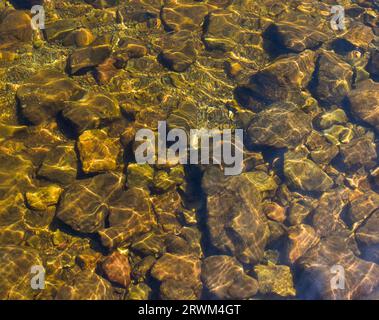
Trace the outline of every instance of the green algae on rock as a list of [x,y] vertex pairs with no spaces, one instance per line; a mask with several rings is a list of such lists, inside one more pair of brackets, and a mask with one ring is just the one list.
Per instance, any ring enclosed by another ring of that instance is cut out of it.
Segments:
[[296,296],[296,290],[293,286],[293,280],[291,271],[289,266],[269,264],[267,265],[258,265],[254,267],[254,271],[257,275],[259,286],[259,291],[264,294],[273,293],[282,296]]

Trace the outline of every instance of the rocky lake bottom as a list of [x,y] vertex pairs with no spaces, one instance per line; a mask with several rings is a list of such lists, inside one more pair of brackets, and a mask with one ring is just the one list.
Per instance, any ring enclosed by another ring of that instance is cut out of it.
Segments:
[[[379,0],[285,0],[0,0],[0,299],[66,300],[231,299],[379,299]],[[157,133],[159,121],[164,121],[169,129],[218,129],[243,130],[243,164],[241,174],[227,176],[224,172],[225,164],[137,163],[134,152],[141,144],[134,138],[141,128]]]

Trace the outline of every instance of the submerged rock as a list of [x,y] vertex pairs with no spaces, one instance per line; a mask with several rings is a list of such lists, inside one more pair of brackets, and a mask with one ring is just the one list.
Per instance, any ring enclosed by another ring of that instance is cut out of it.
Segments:
[[17,10],[4,10],[3,15],[0,21],[0,43],[2,43],[2,46],[9,44],[10,45],[17,41],[26,42],[32,42],[33,31],[31,25],[31,19],[29,15],[25,11]]
[[257,274],[259,286],[259,291],[264,294],[276,294],[283,297],[296,295],[296,290],[294,287],[293,279],[291,271],[288,266],[280,265],[275,265],[270,263],[267,265],[258,265],[254,267],[254,272]]
[[240,263],[234,258],[229,256],[222,255],[218,256],[212,256],[208,257],[203,261],[201,278],[204,284],[212,294],[213,294],[219,299],[247,299],[252,297],[258,292],[258,284],[256,280],[245,273]]
[[126,300],[148,300],[150,296],[152,290],[149,286],[144,283],[137,283],[139,284],[131,285],[129,286],[129,290],[126,298],[128,299]]
[[172,70],[178,72],[182,72],[186,70],[195,62],[197,55],[195,44],[194,35],[189,31],[180,31],[180,32],[168,35],[165,40],[163,50],[160,56],[161,62]]
[[316,53],[309,50],[307,50],[297,55],[292,55],[283,58],[279,58],[267,67],[257,73],[252,75],[247,86],[256,96],[270,102],[291,100],[294,95],[299,95],[302,89],[306,87],[310,81],[315,68],[315,63]]
[[43,266],[42,261],[37,251],[31,248],[11,245],[13,246],[4,246],[0,247],[0,268],[2,275],[0,279],[0,299],[21,300],[29,300],[34,298],[38,292],[32,289],[30,281],[32,279],[27,275],[31,275],[31,270],[32,266]]
[[267,217],[271,219],[272,220],[279,222],[284,222],[286,219],[286,208],[285,208],[274,202],[263,203],[263,211]]
[[349,27],[347,33],[343,35],[343,40],[347,41],[353,45],[353,46],[358,47],[365,49],[370,45],[374,38],[374,34],[371,28],[365,25],[358,23],[360,24],[355,24]]
[[363,167],[367,170],[372,169],[378,161],[377,157],[376,146],[372,135],[366,135],[352,140],[347,144],[342,144],[340,148],[340,152],[342,157],[342,162],[346,165],[347,169],[352,171]]
[[250,139],[253,144],[270,146],[278,148],[289,147],[294,147],[301,143],[305,136],[311,132],[311,118],[302,111],[289,103],[285,103],[281,104],[276,104],[254,116],[247,131]]
[[[333,236],[322,239],[316,246],[309,250],[303,257],[299,259],[298,264],[304,272],[303,277],[299,282],[300,286],[307,286],[308,289],[304,291],[304,298],[311,299],[353,299],[370,294],[379,283],[379,267],[377,264],[363,260],[355,256],[342,237]],[[341,268],[344,272],[344,280],[341,279],[342,273]],[[340,289],[343,284],[345,289]]]
[[144,56],[148,53],[148,50],[142,42],[136,39],[127,37],[129,38],[124,38],[120,40],[118,44],[118,48],[115,53],[114,56],[116,57],[117,65],[119,65],[124,66],[129,59],[138,58],[140,58]]
[[40,124],[53,118],[64,108],[64,101],[76,100],[82,97],[84,93],[84,90],[67,77],[59,72],[54,70],[45,70],[38,73],[29,79],[28,83],[21,86],[17,91],[17,98],[18,98],[22,115],[30,122],[34,124]]
[[63,189],[57,186],[51,185],[47,187],[42,187],[38,189],[34,192],[27,192],[26,195],[26,199],[28,204],[32,209],[37,210],[46,210],[49,206],[56,205],[58,202],[61,193],[62,193]]
[[93,35],[89,29],[85,28],[80,28],[78,29],[73,31],[68,34],[63,41],[64,46],[75,46],[79,48],[81,47],[85,47],[91,44],[95,39],[94,35]]
[[337,146],[330,143],[326,138],[316,131],[312,131],[312,133],[307,137],[306,144],[307,147],[310,152],[310,157],[315,163],[320,165],[324,164],[328,164],[338,155],[339,151]]
[[317,83],[315,89],[316,97],[322,102],[330,104],[340,104],[348,92],[350,91],[353,77],[353,71],[351,66],[332,52],[326,51],[320,55],[318,62]]
[[295,263],[297,259],[301,257],[311,248],[317,244],[320,240],[315,231],[311,226],[304,224],[299,224],[288,229],[289,246],[288,247],[288,259],[290,263]]
[[[200,279],[201,268],[200,261],[196,256],[190,255],[177,255],[166,253],[156,262],[151,271],[151,276],[162,282],[170,281],[170,284],[165,284],[161,290],[161,294],[162,296],[170,299],[179,297],[179,293],[184,294],[179,298],[184,299],[193,296],[199,299],[202,287]],[[176,290],[178,286],[180,291],[176,291]],[[169,292],[174,289],[175,291]]]
[[313,209],[313,206],[312,201],[308,201],[307,199],[299,199],[301,200],[294,201],[290,206],[288,212],[288,222],[292,225],[296,225],[300,224],[306,219]]
[[71,75],[76,74],[77,72],[85,70],[89,68],[95,67],[99,65],[105,61],[111,54],[111,47],[105,43],[101,45],[96,45],[79,49],[78,49],[71,54],[68,60],[68,65],[69,71]]
[[205,45],[208,50],[214,50],[224,52],[229,52],[233,55],[243,57],[254,60],[257,64],[265,60],[262,43],[263,43],[261,32],[259,29],[259,21],[256,16],[246,17],[242,17],[239,13],[232,10],[219,9],[211,12],[206,18],[204,24],[204,29],[203,40]]
[[312,161],[302,156],[297,155],[291,152],[287,152],[285,156],[284,163],[284,174],[290,184],[294,187],[304,191],[325,191],[329,189],[333,186],[333,180],[318,166]]
[[351,109],[355,116],[373,126],[377,130],[379,130],[379,84],[370,80],[359,82],[356,88],[349,93],[348,98],[350,102]]
[[132,188],[134,187],[138,187],[148,189],[151,185],[153,181],[154,175],[154,169],[148,164],[143,164],[131,163],[128,165],[127,172],[127,180],[128,186]]
[[160,298],[163,300],[198,300],[198,295],[194,289],[189,285],[185,283],[176,281],[174,280],[167,280],[162,282],[160,286]]
[[359,242],[362,243],[367,246],[375,245],[379,245],[379,210],[375,210],[363,224],[357,229],[356,233],[356,237]]
[[355,134],[353,130],[353,126],[350,124],[346,124],[345,126],[341,125],[334,125],[327,129],[323,130],[323,134],[326,139],[332,144],[336,146],[342,145],[348,143],[354,138]]
[[188,134],[192,128],[196,128],[198,124],[198,110],[197,106],[193,103],[188,102],[184,102],[179,104],[178,108],[173,111],[169,116],[167,120],[168,126],[170,129],[174,129],[179,128],[185,130]]
[[334,189],[323,193],[319,199],[318,204],[313,213],[312,219],[313,225],[319,236],[323,237],[328,236],[336,232],[342,231],[347,229],[347,227],[341,216],[343,211],[348,203],[348,189]]
[[86,0],[84,1],[92,5],[94,8],[101,9],[112,7],[117,5],[119,1],[120,0]]
[[115,193],[109,200],[109,216],[108,218],[110,227],[99,232],[103,245],[109,248],[113,248],[140,235],[148,232],[157,225],[149,195],[144,189],[136,188],[132,188],[124,192]]
[[107,124],[120,117],[120,113],[119,108],[115,101],[104,95],[98,94],[88,93],[79,100],[70,102],[66,104],[62,114],[65,119],[68,120],[79,134],[89,129],[96,129]]
[[379,194],[372,191],[361,193],[356,196],[351,200],[347,216],[352,223],[360,222],[370,216],[379,206]]
[[115,170],[117,167],[118,161],[121,151],[121,146],[118,138],[112,138],[108,136],[105,130],[88,130],[81,134],[78,141],[78,149],[83,171],[86,173],[94,173]]
[[89,233],[99,231],[104,225],[104,220],[109,210],[110,201],[114,199],[116,195],[120,193],[122,188],[123,180],[121,175],[111,174],[103,174],[87,179],[78,181],[68,187],[62,195],[57,212],[57,217],[77,231]]
[[281,21],[268,27],[268,33],[273,40],[283,47],[292,51],[299,52],[309,49],[313,49],[319,46],[330,38],[330,34],[328,35],[325,27],[323,31],[318,22],[310,16],[303,16],[297,13],[296,16],[288,17],[294,19],[294,21]]
[[44,159],[38,171],[38,176],[42,177],[51,181],[59,183],[66,185],[72,183],[75,179],[77,175],[77,158],[74,145],[68,144],[57,146],[48,153]]
[[110,300],[114,299],[113,289],[110,283],[106,280],[100,277],[96,274],[88,271],[83,271],[77,275],[70,281],[59,288],[57,293],[55,297],[56,300]]
[[77,19],[72,18],[70,19],[62,19],[46,23],[45,30],[45,34],[47,41],[51,42],[60,40],[62,41],[66,39],[74,30],[81,26],[81,22]]
[[379,77],[379,50],[372,51],[370,61],[368,67],[368,71],[373,75]]
[[349,121],[344,110],[342,109],[336,109],[334,110],[328,111],[321,114],[317,120],[318,126],[322,129],[327,129],[336,124],[344,124]]
[[135,252],[142,256],[147,256],[151,255],[156,256],[160,256],[165,250],[165,239],[164,235],[156,230],[153,230],[136,237],[131,245],[131,249]]
[[110,255],[106,257],[102,264],[102,269],[106,275],[109,280],[122,286],[126,288],[131,283],[130,275],[131,271],[131,267],[127,256],[122,254],[115,251]]
[[266,218],[261,208],[262,195],[250,178],[249,173],[244,173],[240,175],[229,178],[225,178],[222,172],[212,166],[205,174],[202,182],[204,190],[208,196],[207,200],[208,216],[207,223],[212,243],[216,247],[226,253],[232,253],[240,261],[244,263],[256,263],[262,259],[269,236],[269,230]]
[[204,4],[200,3],[196,3],[188,4],[184,1],[179,1],[174,3],[168,3],[162,7],[161,16],[163,22],[168,29],[172,31],[189,30],[200,29],[204,19],[208,12],[208,7]]
[[173,233],[177,234],[182,227],[180,223],[178,218],[180,213],[183,209],[181,204],[182,200],[178,192],[174,191],[167,192],[161,195],[154,196],[152,200],[155,213],[156,213],[158,223],[162,227],[164,231]]

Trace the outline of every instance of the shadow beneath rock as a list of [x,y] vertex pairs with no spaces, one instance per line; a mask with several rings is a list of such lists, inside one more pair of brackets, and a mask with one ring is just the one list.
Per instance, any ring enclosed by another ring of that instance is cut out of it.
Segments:
[[43,5],[44,0],[10,0],[10,3],[17,9],[30,9],[35,5]]

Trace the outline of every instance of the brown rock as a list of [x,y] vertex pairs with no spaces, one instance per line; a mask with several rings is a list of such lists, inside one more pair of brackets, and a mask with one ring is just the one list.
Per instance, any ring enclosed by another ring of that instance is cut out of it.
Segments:
[[314,246],[319,242],[319,238],[316,233],[314,229],[310,226],[305,224],[302,224],[288,228],[288,237],[290,241],[288,251],[288,259],[291,263],[295,263],[297,259],[303,256],[308,250]]
[[270,202],[268,203],[264,203],[263,206],[263,211],[267,217],[275,221],[280,222],[284,222],[286,218],[286,209],[278,204],[274,202]]
[[69,46],[74,45],[79,48],[88,46],[89,45],[93,42],[95,38],[89,29],[83,28],[79,28],[79,29],[72,32],[64,39],[63,43],[65,46]]
[[358,83],[357,87],[349,93],[348,97],[350,102],[352,112],[359,118],[364,121],[376,128],[376,130],[379,130],[379,83],[374,82],[371,80],[367,80]]
[[351,140],[349,143],[340,145],[340,151],[342,158],[342,162],[346,165],[347,169],[351,171],[355,171],[361,168],[368,170],[373,168],[377,163],[378,159],[377,158],[376,146],[373,135],[368,134],[358,138]]
[[0,42],[16,41],[27,42],[31,42],[32,38],[33,32],[31,25],[31,18],[26,12],[17,10],[9,10],[5,16],[2,20],[0,26]]
[[373,40],[374,38],[374,34],[371,28],[365,25],[361,24],[357,24],[353,25],[348,28],[348,31],[342,38],[349,42],[356,47],[360,47],[366,49]]
[[343,220],[342,221],[341,215],[348,202],[348,189],[337,189],[328,191],[322,194],[318,201],[318,205],[315,209],[312,217],[313,225],[319,236],[323,237],[328,236],[335,232],[342,231],[347,229],[347,227]]
[[110,56],[111,52],[111,47],[106,44],[104,45],[97,45],[78,49],[71,54],[68,60],[69,71],[71,75],[75,74],[79,71],[98,66],[106,60]]
[[258,284],[256,280],[245,273],[241,265],[237,260],[229,256],[222,255],[218,256],[212,256],[208,257],[203,261],[201,277],[205,285],[211,293],[215,295],[219,299],[247,299],[252,297],[258,292]]
[[126,288],[128,287],[131,281],[130,275],[131,273],[131,267],[127,256],[122,254],[115,251],[109,256],[107,256],[102,264],[102,268],[104,272],[109,280],[122,286]]
[[119,139],[108,137],[106,131],[102,130],[88,130],[81,134],[78,141],[78,148],[83,171],[86,173],[115,170],[117,166],[117,160],[121,151]]
[[284,175],[288,180],[291,185],[302,190],[307,191],[325,191],[329,189],[333,186],[333,180],[318,166],[312,161],[301,156],[291,152],[287,152],[285,156],[284,165]]
[[293,147],[301,143],[305,136],[311,132],[311,121],[310,117],[291,103],[279,103],[273,105],[257,114],[253,117],[247,132],[250,140],[252,144],[271,146],[276,148]]
[[161,62],[166,66],[172,70],[178,72],[183,72],[187,70],[196,60],[197,54],[196,46],[194,36],[191,32],[187,31],[181,31],[176,33],[167,35],[164,42],[164,47],[160,57]]
[[75,276],[75,277],[59,288],[57,293],[55,297],[56,300],[112,300],[115,298],[113,294],[113,290],[111,284],[106,280],[100,277],[96,274],[92,272],[88,271],[83,271]]
[[261,260],[270,234],[267,219],[261,210],[262,195],[250,178],[248,173],[244,173],[238,176],[234,176],[230,178],[225,178],[223,172],[214,167],[211,167],[204,173],[202,185],[207,196],[208,219],[207,223],[212,243],[216,247],[226,253],[231,253],[240,261],[244,263],[254,263]]
[[311,79],[315,66],[315,61],[316,53],[310,50],[307,50],[297,55],[291,55],[287,57],[281,58],[275,61],[271,65],[251,76],[249,83],[247,87],[259,97],[271,102],[291,100],[294,95],[299,94],[302,89],[306,87]]
[[208,9],[206,5],[201,3],[196,3],[188,4],[184,1],[180,1],[173,3],[169,3],[163,6],[161,13],[162,20],[166,27],[171,31],[178,31],[187,29],[189,30],[200,29],[202,23],[204,19],[208,12]]
[[17,91],[17,98],[19,101],[21,113],[27,120],[34,124],[40,124],[50,120],[56,116],[60,111],[64,109],[65,102],[79,99],[84,95],[84,90],[63,74],[54,70],[42,70],[30,78],[27,83],[19,87]]
[[353,71],[351,66],[332,52],[326,51],[321,54],[321,55],[318,61],[317,84],[315,89],[316,97],[325,103],[332,104],[340,104],[343,99],[350,90],[353,77]]
[[379,194],[373,191],[369,191],[360,194],[351,200],[348,213],[348,216],[351,222],[354,223],[361,221],[365,219],[373,213],[379,206]]
[[[190,255],[177,255],[166,253],[158,260],[154,266],[151,271],[151,275],[156,279],[163,282],[170,280],[176,282],[178,285],[187,287],[192,289],[196,297],[199,298],[202,286],[200,279],[201,268],[200,261],[196,256]],[[163,294],[167,296],[167,292]],[[172,297],[172,293],[168,295]],[[169,286],[173,289],[175,287]]]
[[[310,299],[320,299],[346,300],[355,299],[362,296],[368,295],[379,285],[379,267],[377,264],[363,260],[357,257],[349,247],[344,238],[339,236],[332,236],[323,239],[315,246],[309,250],[304,256],[299,259],[297,264],[306,272],[302,274],[305,278],[299,279],[299,286],[307,285],[308,290],[305,290],[303,298]],[[344,289],[340,290],[342,285],[344,285]]]

